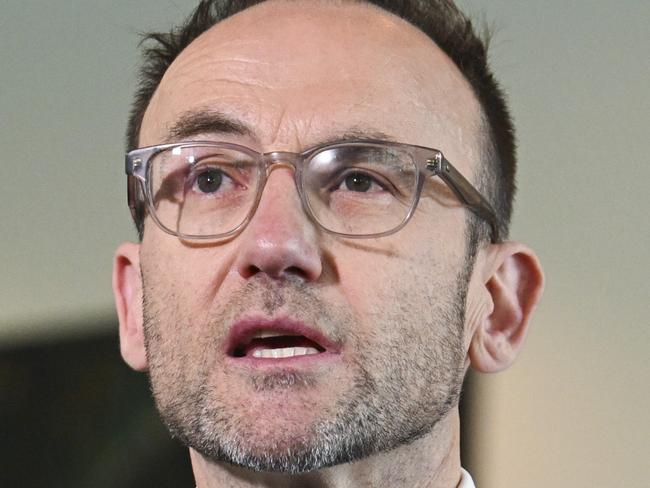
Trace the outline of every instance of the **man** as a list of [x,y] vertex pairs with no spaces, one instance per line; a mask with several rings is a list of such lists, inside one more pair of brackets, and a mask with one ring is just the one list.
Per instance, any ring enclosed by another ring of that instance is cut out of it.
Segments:
[[134,370],[148,371],[158,409],[170,432],[188,446],[198,487],[465,487],[474,485],[459,463],[458,396],[468,366],[487,373],[505,369],[515,360],[544,283],[536,255],[524,245],[506,240],[514,183],[514,141],[504,99],[486,65],[484,47],[455,5],[445,0],[428,2],[270,0],[266,1],[203,1],[188,23],[167,35],[153,34],[130,122],[127,163],[129,198],[141,242],[122,244],[116,252],[113,282],[119,319],[122,356]]

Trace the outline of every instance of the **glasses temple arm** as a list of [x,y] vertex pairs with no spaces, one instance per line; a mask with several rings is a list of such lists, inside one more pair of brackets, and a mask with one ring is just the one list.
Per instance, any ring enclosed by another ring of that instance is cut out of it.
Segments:
[[143,158],[133,154],[143,152],[143,150],[134,150],[126,155],[125,160],[125,172],[127,176],[127,200],[133,221],[138,227],[138,222],[142,222],[145,216],[145,199],[143,191],[142,184],[137,175],[141,169]]
[[443,156],[438,162],[439,163],[437,173],[452,190],[462,203],[478,216],[487,221],[491,228],[492,234],[492,243],[500,242],[500,233],[495,212],[490,204],[474,187],[461,173],[457,171],[451,163]]

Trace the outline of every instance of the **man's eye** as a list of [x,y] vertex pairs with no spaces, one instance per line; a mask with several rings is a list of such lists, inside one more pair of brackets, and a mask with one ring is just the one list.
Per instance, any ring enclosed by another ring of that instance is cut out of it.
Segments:
[[358,192],[366,192],[372,187],[372,182],[371,178],[367,175],[360,173],[352,173],[345,178],[345,185],[348,190]]
[[196,185],[199,190],[204,193],[214,193],[218,191],[222,184],[223,180],[223,172],[219,170],[215,169],[206,169],[199,174],[196,178]]
[[382,185],[374,178],[367,173],[355,171],[347,174],[343,179],[340,189],[343,189],[354,192],[361,192],[363,193],[373,191],[380,191],[384,189]]

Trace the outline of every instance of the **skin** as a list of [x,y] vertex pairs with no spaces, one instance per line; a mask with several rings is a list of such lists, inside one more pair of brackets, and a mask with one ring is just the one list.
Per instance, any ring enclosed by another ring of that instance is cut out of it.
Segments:
[[[178,410],[178,421],[199,401],[208,415],[221,417],[253,452],[278,451],[310,443],[316,426],[336,415],[338,402],[358,395],[358,379],[369,374],[384,396],[376,396],[378,410],[404,407],[403,417],[427,430],[412,443],[399,444],[358,460],[297,475],[252,471],[213,460],[200,446],[189,449],[198,487],[290,486],[339,487],[380,486],[456,487],[460,476],[458,415],[454,393],[470,363],[478,371],[495,372],[510,366],[524,341],[530,316],[541,294],[544,278],[534,253],[520,243],[482,245],[469,272],[466,251],[466,210],[448,198],[423,197],[412,220],[401,232],[380,239],[356,240],[338,238],[322,232],[303,213],[290,169],[278,166],[270,174],[257,212],[244,231],[227,241],[197,246],[164,233],[147,217],[143,242],[122,244],[116,252],[113,282],[119,318],[122,355],[133,368],[150,372],[157,404],[163,414]],[[469,86],[452,62],[421,32],[392,15],[367,5],[289,2],[277,0],[254,7],[211,28],[182,52],[166,73],[145,114],[140,137],[140,146],[169,142],[169,129],[189,110],[218,110],[252,128],[251,135],[204,133],[193,138],[236,142],[259,151],[300,151],[349,131],[381,132],[398,141],[439,148],[470,181],[479,162],[481,110]],[[230,327],[238,318],[255,316],[290,317],[308,324],[341,345],[341,353],[330,363],[262,371],[231,366],[222,350]],[[450,312],[464,291],[459,317],[466,319],[455,328]],[[397,384],[397,394],[386,393]]]

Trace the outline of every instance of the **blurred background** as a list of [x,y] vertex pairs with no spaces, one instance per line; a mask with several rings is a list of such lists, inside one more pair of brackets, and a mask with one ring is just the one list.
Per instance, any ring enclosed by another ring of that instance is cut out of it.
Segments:
[[[650,159],[648,149],[650,118],[650,2],[640,0],[458,1],[474,18],[486,20],[497,31],[490,51],[494,69],[509,95],[519,137],[519,189],[512,236],[537,250],[547,274],[547,289],[522,357],[512,369],[495,376],[471,375],[464,404],[464,464],[470,468],[480,488],[612,487],[645,488],[650,478],[648,463],[650,428],[649,304],[650,240]],[[78,487],[193,486],[185,449],[169,440],[157,418],[144,376],[131,372],[120,360],[110,284],[112,253],[119,242],[135,238],[127,208],[123,167],[123,135],[138,62],[138,31],[165,30],[185,17],[196,3],[190,0],[69,0],[65,1],[3,0],[0,21],[0,280],[0,487]]]

